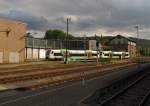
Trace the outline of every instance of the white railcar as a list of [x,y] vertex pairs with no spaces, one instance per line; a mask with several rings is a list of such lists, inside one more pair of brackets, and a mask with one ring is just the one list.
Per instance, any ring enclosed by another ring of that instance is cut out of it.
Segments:
[[[84,59],[91,60],[95,60],[97,58],[105,59],[109,59],[110,57],[110,55],[112,55],[112,59],[126,59],[130,57],[128,52],[119,52],[113,51],[115,52],[111,51],[101,51],[101,53],[98,52],[100,51],[85,50],[67,50],[67,55],[70,60],[86,60]],[[56,50],[52,49],[50,49],[46,51],[46,59],[57,60],[63,60],[66,56],[66,50],[64,49],[60,49]]]

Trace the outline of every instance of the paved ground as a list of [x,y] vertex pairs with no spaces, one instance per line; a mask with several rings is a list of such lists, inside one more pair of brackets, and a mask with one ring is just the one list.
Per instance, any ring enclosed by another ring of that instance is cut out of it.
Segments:
[[[83,81],[79,81],[74,83],[65,84],[60,86],[44,88],[45,89],[41,89],[34,91],[19,92],[17,91],[9,91],[0,93],[0,106],[77,106],[77,103],[87,96],[94,92],[95,90],[104,86],[105,86],[111,82],[123,77],[132,73],[135,73],[137,69],[136,65],[135,67],[134,67],[130,69],[122,70],[115,72],[102,76],[85,81],[85,86],[83,86]],[[80,105],[83,106],[85,105]]]

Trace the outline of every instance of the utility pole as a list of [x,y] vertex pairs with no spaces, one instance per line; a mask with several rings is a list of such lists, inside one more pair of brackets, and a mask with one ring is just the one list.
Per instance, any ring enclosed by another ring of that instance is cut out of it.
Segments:
[[97,35],[95,34],[96,46],[97,55],[96,58],[96,65],[100,64],[99,63],[98,58],[98,44],[99,44],[97,40]]
[[[135,27],[137,35],[137,41],[136,45],[137,51],[137,57],[138,61],[137,59],[138,63],[140,62],[140,58],[139,47],[139,25],[136,25]],[[139,67],[141,66],[139,65],[138,65]]]
[[102,61],[102,52],[104,47],[102,33],[101,35],[100,42],[101,46],[99,52],[100,56],[99,59],[101,63]]
[[68,33],[69,27],[69,23],[71,20],[71,18],[67,18],[67,28],[66,39],[65,40],[66,46],[65,59],[64,63],[67,64],[68,62],[68,49],[67,51],[68,47]]
[[136,43],[137,49],[137,55],[138,57],[139,49],[138,51],[139,47],[139,26],[137,25],[134,27],[136,28],[137,38],[137,45]]
[[84,48],[85,52],[84,56],[85,54],[84,59],[85,64],[86,63],[86,59],[87,55],[86,50],[86,35],[84,33]]

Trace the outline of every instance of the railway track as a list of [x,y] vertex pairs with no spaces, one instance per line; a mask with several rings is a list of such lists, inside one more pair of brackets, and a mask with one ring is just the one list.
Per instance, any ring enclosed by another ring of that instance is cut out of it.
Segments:
[[140,104],[139,106],[150,106],[150,89],[149,91],[143,100]]
[[[44,68],[38,67],[40,68],[33,67],[35,68],[18,68],[8,69],[10,68],[6,69],[0,69],[0,73],[1,77],[3,75],[8,75],[17,74],[26,73],[35,72],[36,71],[37,72],[42,71],[53,70],[57,70],[55,69],[59,70],[65,67],[52,68]],[[79,65],[75,66],[70,67],[72,68],[79,67],[83,67],[86,65]],[[70,69],[67,67],[64,68],[66,69]],[[91,66],[91,65],[90,64],[90,66]]]
[[13,73],[11,76],[11,74],[0,76],[0,84],[3,84],[17,82],[31,80],[35,79],[39,79],[53,77],[65,75],[76,74],[74,73],[79,73],[81,74],[83,72],[90,72],[91,70],[102,69],[106,68],[107,67],[118,67],[116,68],[123,67],[133,65],[134,65],[134,63],[130,64],[132,63],[129,63],[125,64],[119,64],[119,67],[118,64],[111,65],[105,66],[101,67],[103,66],[89,66],[77,68],[69,69],[62,70],[64,69],[54,70],[48,70],[42,71],[42,70],[34,72],[22,73]]
[[[39,68],[25,69],[12,69],[4,70],[0,70],[0,76],[6,76],[16,74],[33,73],[31,72],[35,73],[36,70],[36,72],[51,71],[56,71],[54,70],[59,71],[61,71],[63,69],[69,70],[71,68],[65,68],[61,67],[59,68]],[[126,64],[130,62],[122,62],[124,63],[113,64],[109,64],[102,66],[97,66],[102,68],[112,66]],[[86,67],[86,68],[91,67],[96,67],[92,65],[87,66],[88,65],[84,66],[86,65],[79,65],[77,66],[72,66],[71,69],[73,68],[77,69],[76,68],[80,67],[83,68],[81,67],[85,68]]]
[[[45,86],[51,85],[55,85],[60,84],[65,82],[74,81],[82,80],[83,76],[85,78],[83,79],[88,79],[94,77],[106,74],[108,74],[108,73],[116,71],[117,68],[118,70],[120,69],[116,67],[116,68],[113,68],[113,70],[107,70],[109,69],[103,70],[96,70],[88,71],[84,72],[84,76],[80,74],[82,73],[81,72],[75,73],[74,73],[71,75],[68,74],[60,76],[56,76],[56,80],[54,77],[55,80],[53,81],[49,80],[39,81],[41,83],[35,84],[34,84],[30,86],[26,87],[29,89],[34,89],[41,88]],[[123,67],[120,67],[121,70]]]
[[108,98],[100,104],[98,105],[101,106],[150,106],[150,83],[149,85],[150,79],[150,73],[147,73],[143,75],[138,78],[138,79],[131,83],[127,86],[121,90],[110,97]]

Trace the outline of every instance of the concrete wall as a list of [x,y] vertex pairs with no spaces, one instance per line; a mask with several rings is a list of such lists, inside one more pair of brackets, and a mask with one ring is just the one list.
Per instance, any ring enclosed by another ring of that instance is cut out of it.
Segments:
[[135,57],[136,55],[137,50],[136,49],[136,43],[132,42],[129,41],[128,44],[128,51],[131,57]]
[[26,24],[20,22],[8,20],[0,19],[0,63],[14,63],[23,62],[25,57],[25,37],[24,37],[26,33]]

